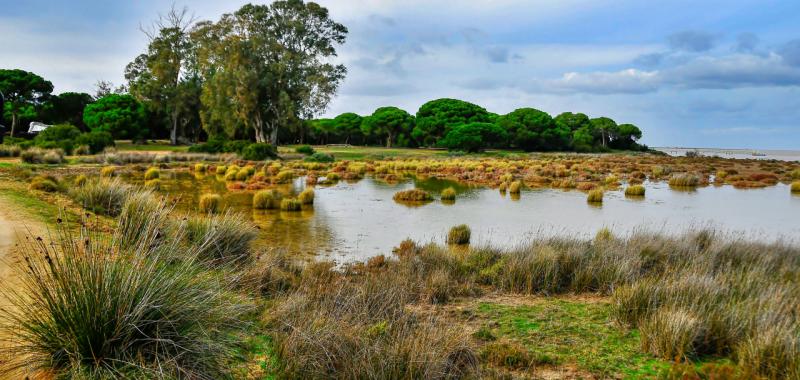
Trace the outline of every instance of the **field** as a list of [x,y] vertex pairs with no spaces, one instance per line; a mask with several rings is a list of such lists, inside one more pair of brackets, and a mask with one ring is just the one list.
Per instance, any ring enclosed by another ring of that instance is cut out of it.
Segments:
[[[698,230],[676,236],[606,229],[591,232],[592,238],[572,236],[533,236],[510,248],[470,242],[470,226],[457,226],[446,241],[416,242],[397,235],[385,252],[367,259],[331,262],[322,255],[336,242],[335,229],[290,231],[308,223],[317,208],[330,207],[321,193],[368,179],[387,186],[412,177],[448,181],[439,189],[414,188],[394,195],[401,212],[440,202],[452,208],[466,207],[461,188],[487,188],[512,199],[543,188],[579,192],[581,207],[608,201],[610,193],[634,203],[648,198],[656,184],[679,193],[698,188],[778,188],[793,202],[789,184],[800,179],[800,164],[793,162],[674,157],[650,154],[529,154],[505,151],[456,156],[439,150],[321,146],[314,150],[334,156],[335,162],[316,162],[286,146],[279,149],[282,159],[263,162],[243,161],[234,155],[196,154],[159,144],[140,146],[117,144],[116,153],[73,157],[59,164],[30,164],[12,160],[0,162],[0,224],[34,236],[16,247],[0,245],[15,272],[4,293],[13,307],[4,309],[0,369],[5,376],[171,378],[549,378],[800,379],[800,284],[800,248],[792,241],[752,241],[734,238],[722,231]],[[310,256],[295,255],[284,244],[301,244]],[[290,239],[275,240],[272,232]],[[390,221],[398,215],[378,215]]]

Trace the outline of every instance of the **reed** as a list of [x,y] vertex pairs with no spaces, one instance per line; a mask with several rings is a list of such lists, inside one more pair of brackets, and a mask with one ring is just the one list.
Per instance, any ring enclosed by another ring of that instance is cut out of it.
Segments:
[[302,202],[297,199],[293,198],[283,198],[280,203],[280,211],[288,211],[292,212],[301,211],[302,207]]
[[669,180],[669,185],[675,187],[687,187],[689,188],[698,186],[700,182],[700,178],[696,175],[689,173],[676,173],[671,176]]
[[262,190],[255,193],[253,197],[253,209],[277,209],[280,207],[280,203],[282,196],[279,191],[272,189],[274,190]]
[[309,205],[314,203],[315,194],[313,188],[307,188],[301,192],[298,196],[297,198],[300,203],[305,205]]
[[448,187],[441,192],[441,200],[446,201],[454,201],[456,198],[456,190],[452,187]]
[[395,201],[408,202],[427,202],[433,200],[433,196],[429,193],[423,190],[419,189],[410,189],[408,190],[400,191],[394,194],[393,198]]
[[466,225],[462,224],[462,225],[455,226],[450,229],[447,236],[447,244],[464,245],[469,244],[471,236],[471,229]]
[[135,190],[117,178],[114,179],[103,179],[96,181],[89,181],[82,186],[71,189],[69,194],[74,199],[83,207],[94,212],[111,216],[118,216],[125,201]]
[[251,261],[251,245],[257,235],[257,231],[247,219],[240,214],[227,211],[217,215],[195,217],[188,220],[186,230],[186,236],[188,241],[194,248],[200,261],[214,266],[237,265]]
[[590,190],[587,196],[587,201],[590,203],[603,203],[604,191],[601,189]]
[[628,186],[625,190],[625,194],[626,196],[637,197],[641,197],[645,195],[645,187],[641,185],[630,185],[632,186]]
[[222,197],[218,194],[202,194],[199,200],[199,211],[205,213],[211,214],[216,213],[220,211],[222,201]]

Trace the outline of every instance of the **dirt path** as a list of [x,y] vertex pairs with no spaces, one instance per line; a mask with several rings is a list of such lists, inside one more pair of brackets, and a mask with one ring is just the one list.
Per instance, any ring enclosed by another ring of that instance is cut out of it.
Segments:
[[1,191],[0,193],[0,281],[5,285],[14,280],[13,271],[13,267],[20,259],[17,250],[17,245],[18,239],[23,239],[27,236],[33,234],[40,237],[46,230],[46,226],[38,219],[22,208],[7,199]]

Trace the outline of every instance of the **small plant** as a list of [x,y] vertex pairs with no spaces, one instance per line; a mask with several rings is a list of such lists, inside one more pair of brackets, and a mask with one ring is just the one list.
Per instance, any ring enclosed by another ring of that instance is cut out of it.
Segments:
[[37,190],[47,192],[57,192],[59,189],[59,187],[57,179],[51,176],[38,176],[33,178],[29,186],[29,188],[33,190]]
[[100,174],[102,177],[112,177],[115,175],[116,171],[116,167],[112,166],[107,166],[102,168],[101,167]]
[[201,163],[197,163],[194,167],[194,171],[198,173],[204,173],[208,170],[208,166],[205,164]]
[[85,175],[81,174],[77,176],[76,176],[74,180],[73,181],[73,185],[76,187],[80,187],[87,183],[88,179],[89,178]]
[[144,187],[152,189],[157,190],[161,189],[162,181],[159,178],[148,180],[144,182]]
[[590,203],[602,203],[604,194],[603,190],[600,189],[590,190],[587,196],[587,201]]
[[309,145],[301,145],[295,148],[296,153],[304,154],[309,156],[314,154],[315,153],[316,153],[314,149]]
[[282,184],[291,182],[291,181],[294,177],[294,172],[291,170],[281,170],[275,177],[276,184],[277,183]]
[[456,198],[456,192],[454,188],[452,187],[448,187],[441,192],[441,200],[446,201],[454,201]]
[[329,154],[318,152],[317,152],[305,158],[305,161],[309,162],[313,162],[324,163],[334,162],[335,160],[334,156],[333,156]]
[[220,210],[222,198],[219,194],[204,194],[200,196],[199,205],[199,211],[206,213],[216,213]]
[[216,266],[241,263],[250,259],[250,247],[257,234],[256,230],[242,214],[226,212],[218,215],[200,216],[188,220],[186,230],[186,237],[190,244],[196,248],[199,257],[202,261]]
[[395,193],[393,197],[394,201],[417,202],[427,202],[433,200],[433,196],[429,193],[423,190],[419,189],[409,189],[411,190],[406,190]]
[[694,187],[698,186],[700,182],[700,178],[696,175],[688,173],[676,173],[671,176],[669,180],[669,185],[675,187]]
[[278,209],[280,206],[280,202],[282,198],[281,193],[274,189],[272,190],[262,190],[255,193],[253,197],[253,209]]
[[493,332],[486,326],[481,326],[478,330],[474,332],[472,336],[476,339],[486,342],[495,341],[497,338]]
[[144,180],[147,181],[160,178],[160,170],[156,167],[152,167],[148,168],[144,175]]
[[481,352],[481,357],[487,362],[498,367],[504,367],[512,369],[526,369],[533,365],[533,360],[529,352],[526,348],[515,342],[502,341],[500,342],[493,342],[486,345]]
[[455,226],[450,229],[447,236],[447,243],[449,244],[462,245],[469,244],[471,236],[471,232],[470,228],[466,225],[462,224],[462,225]]
[[511,182],[508,188],[509,193],[514,194],[520,194],[522,185],[521,181],[513,181],[515,182]]
[[309,204],[313,204],[315,196],[315,194],[313,188],[308,188],[304,190],[299,194],[297,199],[303,204],[307,205]]
[[641,185],[630,185],[632,186],[628,186],[625,190],[625,195],[627,196],[640,197],[645,195],[645,187]]
[[290,212],[300,211],[302,208],[302,204],[299,200],[292,198],[285,198],[281,200],[280,206],[280,210],[283,211],[292,211]]
[[795,181],[794,183],[793,181],[790,187],[790,191],[793,193],[800,193],[800,181]]

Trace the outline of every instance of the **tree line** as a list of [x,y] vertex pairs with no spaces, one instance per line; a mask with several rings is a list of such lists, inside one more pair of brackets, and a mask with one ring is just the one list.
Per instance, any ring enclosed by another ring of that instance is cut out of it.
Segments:
[[149,41],[146,49],[125,67],[126,84],[115,88],[110,82],[98,82],[96,94],[74,93],[52,94],[53,84],[36,74],[20,70],[0,70],[0,90],[7,96],[2,115],[11,123],[11,136],[20,132],[20,125],[35,120],[51,124],[69,124],[86,133],[107,133],[115,139],[145,140],[168,138],[172,144],[195,143],[207,140],[247,140],[274,145],[280,143],[335,143],[414,147],[434,146],[475,152],[487,148],[513,148],[527,150],[565,150],[594,151],[608,149],[639,149],[640,129],[630,124],[619,124],[605,117],[591,119],[583,113],[563,113],[554,117],[533,108],[522,108],[505,115],[494,114],[475,104],[455,99],[440,99],[424,103],[414,115],[396,107],[382,107],[365,116],[347,112],[330,119],[314,118],[325,110],[347,72],[343,65],[332,63],[338,47],[346,41],[347,28],[331,19],[327,9],[315,3],[298,0],[280,0],[267,5],[248,4],[216,21],[197,21],[186,8],[171,10],[157,19],[150,27],[142,29]]

